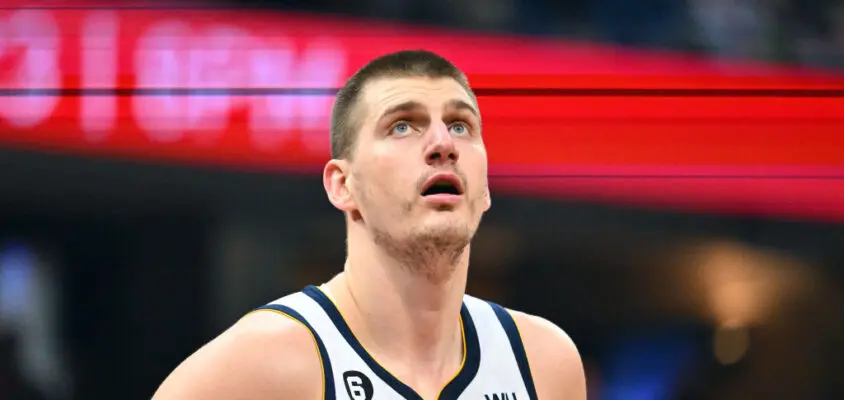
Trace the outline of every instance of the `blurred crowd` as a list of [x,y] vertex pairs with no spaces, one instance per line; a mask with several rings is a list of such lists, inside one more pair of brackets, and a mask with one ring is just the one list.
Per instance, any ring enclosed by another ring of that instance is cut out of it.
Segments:
[[718,57],[772,61],[826,68],[844,68],[844,0],[598,0],[432,0],[428,1],[366,0],[362,3],[337,0],[249,0],[255,5],[344,14],[352,14],[465,29],[575,38],[634,46],[707,53]]

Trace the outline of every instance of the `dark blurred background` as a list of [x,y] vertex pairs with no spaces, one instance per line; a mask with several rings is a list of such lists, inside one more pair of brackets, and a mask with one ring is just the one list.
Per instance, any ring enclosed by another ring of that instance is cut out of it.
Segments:
[[[343,218],[327,204],[318,176],[242,171],[75,156],[50,152],[2,149],[0,161],[0,399],[148,399],[160,381],[185,357],[252,308],[313,283],[320,283],[340,271],[343,258]],[[838,222],[674,211],[658,208],[522,196],[498,196],[478,235],[474,249],[468,293],[549,318],[564,328],[578,345],[584,360],[592,399],[844,399],[844,225]],[[416,2],[391,0],[343,1],[250,1],[241,5],[259,9],[311,11],[344,16],[361,16],[460,29],[568,38],[600,43],[839,70],[844,66],[844,2],[832,0],[579,0],[567,1],[465,0]]]
[[669,0],[571,0],[567,1],[517,0],[447,0],[418,1],[368,0],[360,2],[349,2],[337,0],[246,0],[242,4],[258,8],[315,11],[336,14],[378,18],[477,31],[515,33],[540,36],[559,37],[642,47],[704,53],[718,57],[775,61],[832,68],[844,67],[844,2],[837,0]]

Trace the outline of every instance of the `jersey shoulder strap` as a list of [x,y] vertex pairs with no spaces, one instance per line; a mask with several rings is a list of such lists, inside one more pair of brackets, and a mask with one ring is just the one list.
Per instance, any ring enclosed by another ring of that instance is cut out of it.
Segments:
[[494,381],[505,390],[515,387],[523,387],[529,399],[537,399],[536,389],[523,342],[517,324],[509,311],[498,304],[466,295],[464,299],[464,303],[471,313],[477,327],[482,357],[482,365],[479,374],[479,380],[486,381],[488,385]]
[[253,312],[262,310],[275,312],[286,317],[294,320],[299,323],[310,332],[317,347],[323,374],[323,398],[327,400],[332,400],[336,398],[335,391],[335,382],[331,360],[328,348],[320,332],[325,330],[324,323],[314,316],[315,311],[313,301],[301,291],[281,298],[277,300],[253,310]]

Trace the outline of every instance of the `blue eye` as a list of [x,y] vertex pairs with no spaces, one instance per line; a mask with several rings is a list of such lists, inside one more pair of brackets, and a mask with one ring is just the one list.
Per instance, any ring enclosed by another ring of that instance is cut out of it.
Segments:
[[392,133],[400,136],[405,135],[411,132],[411,128],[409,124],[407,123],[402,122],[395,125],[392,130]]
[[458,136],[462,136],[468,134],[469,130],[467,126],[465,124],[461,123],[457,123],[452,125],[449,127],[451,129],[452,133]]

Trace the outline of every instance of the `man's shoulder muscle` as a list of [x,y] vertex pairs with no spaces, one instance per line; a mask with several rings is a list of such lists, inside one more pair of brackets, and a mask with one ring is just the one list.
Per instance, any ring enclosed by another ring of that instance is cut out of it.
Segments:
[[226,331],[195,352],[177,367],[158,389],[153,400],[167,400],[262,399],[289,398],[318,399],[322,393],[322,372],[318,351],[313,337],[308,329],[297,321],[270,311],[258,311],[247,315]]
[[518,311],[508,310],[515,320],[521,335],[536,387],[538,398],[543,399],[556,399],[561,398],[575,400],[586,400],[586,385],[583,364],[577,348],[569,336],[559,327],[546,319]]

